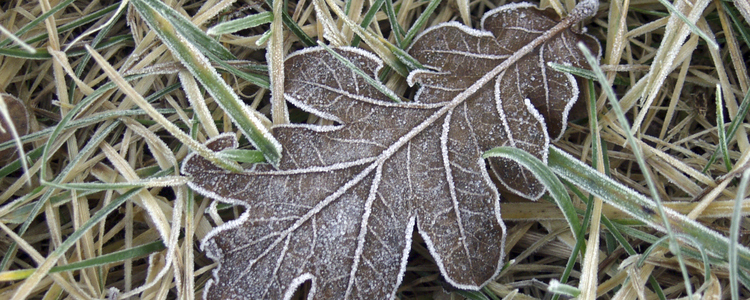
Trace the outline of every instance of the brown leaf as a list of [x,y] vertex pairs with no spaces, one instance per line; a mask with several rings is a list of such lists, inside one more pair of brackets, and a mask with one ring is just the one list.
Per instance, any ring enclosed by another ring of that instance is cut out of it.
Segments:
[[[10,116],[10,122],[7,120],[0,114],[0,127],[4,128],[0,132],[0,144],[4,143],[13,139],[13,137],[9,126],[13,125],[18,135],[21,136],[28,134],[29,128],[29,115],[24,103],[19,99],[13,95],[2,93],[0,97],[3,97],[0,101],[4,101]],[[0,162],[7,162],[16,156],[12,154],[17,150],[14,148],[13,148],[0,151]]]
[[[544,120],[558,118],[554,126],[564,127],[566,110],[577,95],[575,80],[534,63],[541,59],[580,66],[579,53],[549,57],[535,53],[514,63],[496,79],[497,65],[517,49],[500,26],[527,26],[528,39],[556,24],[543,13],[531,13],[531,6],[511,5],[490,12],[483,22],[488,30],[492,25],[499,38],[491,38],[493,33],[473,30],[451,22],[424,33],[410,50],[413,55],[438,71],[414,71],[408,79],[423,86],[414,102],[395,103],[326,51],[315,47],[294,53],[285,62],[285,99],[298,107],[341,124],[327,127],[303,124],[275,126],[272,133],[283,146],[283,157],[277,170],[267,165],[257,165],[242,174],[230,173],[191,153],[184,161],[181,173],[193,176],[189,185],[200,194],[247,208],[240,218],[218,227],[205,238],[202,246],[219,264],[203,295],[209,299],[289,299],[300,284],[311,279],[310,299],[393,299],[404,273],[415,224],[446,280],[460,289],[478,289],[498,274],[503,260],[505,227],[500,217],[498,193],[489,176],[481,153],[499,145],[515,145],[544,156],[549,139]],[[337,52],[374,78],[383,64],[376,56],[357,48],[337,48]],[[224,134],[206,143],[214,152],[238,147],[235,135]],[[508,163],[495,166],[495,172],[522,171]],[[524,79],[519,74],[535,74],[537,68],[544,72],[537,80]],[[536,96],[547,86],[553,86],[554,97]],[[551,39],[584,38],[562,34]],[[557,43],[575,49],[575,41]],[[549,104],[535,108],[539,98]],[[561,81],[540,83],[541,79]],[[516,23],[501,21],[515,18]],[[525,19],[513,14],[527,14]]]
[[[478,135],[496,138],[485,141],[494,147],[501,145],[521,148],[546,162],[549,137],[555,140],[560,138],[566,126],[568,114],[578,96],[579,92],[575,78],[571,74],[558,72],[548,66],[549,61],[584,68],[586,60],[575,45],[581,40],[595,53],[599,52],[598,42],[591,36],[575,33],[571,30],[564,30],[554,38],[547,41],[498,75],[492,84],[486,85],[468,99],[469,104],[472,100],[495,103],[498,107],[489,109],[492,116],[488,116],[489,124],[479,127]],[[430,103],[450,100],[521,48],[557,24],[556,16],[552,10],[542,11],[527,2],[502,6],[485,14],[481,23],[484,31],[478,31],[454,22],[446,23],[426,31],[421,35],[409,51],[412,56],[435,71],[416,71],[409,75],[410,84],[419,83],[422,87],[415,101]],[[490,164],[496,176],[507,189],[527,198],[538,199],[546,190],[531,173],[512,161],[492,157]]]

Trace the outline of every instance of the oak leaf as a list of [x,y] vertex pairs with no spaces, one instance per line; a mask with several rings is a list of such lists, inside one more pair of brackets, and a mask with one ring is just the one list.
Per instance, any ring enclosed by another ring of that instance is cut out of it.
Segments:
[[[433,70],[413,71],[407,80],[421,85],[414,102],[395,103],[323,48],[308,48],[289,56],[285,62],[285,99],[306,111],[338,123],[330,126],[301,124],[275,126],[272,133],[284,147],[278,169],[260,163],[243,173],[231,173],[192,153],[184,161],[181,173],[192,176],[191,186],[196,192],[221,201],[246,207],[240,218],[216,228],[203,240],[202,247],[219,265],[203,293],[206,299],[289,299],[300,284],[311,279],[310,299],[393,299],[404,274],[415,224],[446,281],[461,289],[478,289],[498,274],[503,261],[505,230],[499,211],[499,194],[488,173],[482,153],[497,146],[513,145],[545,158],[550,135],[557,138],[563,130],[568,109],[578,95],[574,78],[547,68],[547,61],[582,66],[584,60],[575,45],[580,39],[596,46],[593,38],[564,29],[561,34],[544,38],[544,44],[498,73],[496,67],[528,42],[557,23],[548,15],[525,3],[499,7],[483,17],[483,30],[475,30],[453,22],[427,30],[414,43],[409,53]],[[364,50],[344,47],[333,50],[370,76],[377,77],[382,61]],[[512,190],[514,177],[506,172],[526,172],[510,162],[495,161],[493,170]],[[210,150],[219,151],[238,147],[235,135],[225,134],[206,142]],[[544,120],[552,120],[549,134]],[[557,52],[547,55],[550,48]]]

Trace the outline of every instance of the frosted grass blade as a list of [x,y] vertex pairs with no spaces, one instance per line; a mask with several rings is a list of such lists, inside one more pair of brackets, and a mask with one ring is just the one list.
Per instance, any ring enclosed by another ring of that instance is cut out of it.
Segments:
[[209,63],[207,58],[202,54],[178,32],[176,27],[143,0],[136,0],[132,2],[137,10],[149,25],[169,48],[175,57],[179,59],[206,89],[233,121],[248,138],[258,150],[262,151],[267,161],[273,165],[277,165],[281,155],[281,146],[260,121],[246,106]]
[[740,227],[742,219],[740,214],[741,210],[741,205],[746,194],[747,188],[750,183],[750,168],[749,170],[744,171],[737,190],[737,198],[735,203],[734,214],[731,220],[730,228],[729,249],[728,253],[729,257],[730,288],[732,299],[739,299],[739,287],[737,283],[739,280],[739,274],[738,265],[740,257],[740,250],[741,250],[739,242],[740,234]]
[[573,236],[578,238],[581,233],[581,225],[575,208],[564,186],[560,181],[542,161],[528,153],[517,148],[511,147],[498,147],[487,151],[483,154],[483,158],[496,157],[500,157],[512,160],[519,163],[532,172],[544,185],[548,190],[550,194],[562,211],[571,229]]
[[719,150],[721,151],[725,167],[728,172],[732,170],[732,166],[727,146],[728,142],[726,133],[724,117],[723,108],[724,108],[721,87],[718,83],[716,86],[716,112],[717,130],[719,141]]
[[[664,225],[661,218],[656,212],[656,205],[654,201],[611,179],[582,163],[558,148],[551,145],[547,164],[554,173],[582,189],[599,197],[605,201],[655,229],[665,233]],[[729,239],[695,221],[664,207],[664,211],[673,230],[691,237],[715,259],[728,262]],[[750,269],[750,250],[738,244],[738,265],[745,269]]]
[[[236,60],[237,58],[216,40],[208,35],[202,30],[196,26],[184,16],[165,4],[159,0],[132,0],[131,2],[142,15],[143,13],[139,7],[146,5],[156,13],[171,23],[176,31],[180,35],[203,53],[211,53],[222,60]],[[151,27],[154,28],[153,24]]]
[[[42,22],[47,18],[63,9],[75,1],[76,0],[66,0],[53,7],[48,11],[30,22],[14,33],[17,36],[21,36]],[[7,38],[0,42],[0,46],[4,46],[9,44],[13,41],[11,38]]]
[[32,54],[36,53],[36,49],[26,43],[7,29],[4,26],[0,25],[0,32],[1,32],[5,35],[9,36],[9,38],[18,44],[22,48],[28,52]]
[[699,36],[711,47],[718,50],[719,48],[718,44],[705,33],[701,30],[693,23],[682,13],[673,6],[672,4],[665,0],[658,0],[661,4],[668,8],[669,11],[674,14],[684,22],[689,27],[691,31]]
[[212,27],[207,30],[206,34],[211,35],[218,35],[222,34],[231,33],[269,23],[273,20],[273,14],[270,12],[263,12],[251,15],[242,18],[233,20],[220,23]]

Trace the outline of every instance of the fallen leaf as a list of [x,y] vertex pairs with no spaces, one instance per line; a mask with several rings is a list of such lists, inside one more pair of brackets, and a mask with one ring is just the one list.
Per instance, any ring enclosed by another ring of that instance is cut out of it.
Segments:
[[[28,134],[29,130],[29,115],[24,103],[19,99],[13,95],[2,93],[0,101],[4,101],[11,120],[6,120],[0,112],[0,144],[4,143],[13,139],[12,133],[10,129],[11,124],[15,129],[18,135],[21,136]],[[0,151],[0,162],[7,162],[15,158],[15,153],[18,149],[13,148]]]
[[[544,156],[549,139],[544,120],[550,119],[563,128],[569,104],[578,96],[573,78],[556,73],[545,65],[546,61],[582,66],[581,54],[544,56],[545,50],[534,50],[529,60],[519,49],[556,23],[545,13],[539,13],[532,6],[513,4],[490,11],[483,20],[486,31],[473,30],[453,22],[427,31],[414,44],[410,52],[435,71],[414,71],[408,81],[422,85],[414,102],[395,103],[322,48],[308,48],[289,56],[285,62],[285,99],[304,110],[339,124],[328,126],[301,124],[275,126],[272,133],[284,147],[278,169],[261,163],[242,173],[231,173],[192,153],[183,162],[182,174],[193,176],[189,186],[199,193],[223,202],[244,206],[245,214],[213,230],[204,240],[201,247],[219,264],[203,292],[206,299],[289,299],[299,285],[308,280],[313,281],[308,299],[393,299],[404,274],[415,224],[446,281],[461,289],[478,289],[498,275],[503,259],[505,228],[500,216],[498,191],[490,178],[481,153],[498,146],[515,145]],[[373,78],[382,66],[382,61],[362,49],[338,47],[335,51]],[[552,45],[574,45],[580,39],[595,43],[590,37],[568,33],[567,24],[562,35],[544,37],[543,49]],[[238,147],[233,134],[223,134],[206,143],[214,152]],[[523,79],[519,74],[534,74],[541,64],[539,80]],[[499,175],[505,172],[502,162],[512,169],[512,164],[500,161],[494,168]],[[542,105],[536,106],[545,86],[551,97],[542,96]],[[508,39],[513,30],[525,36]],[[563,129],[558,127],[551,135],[559,136]],[[558,97],[558,89],[570,89]]]
[[[525,150],[546,163],[548,143],[561,137],[567,124],[567,117],[580,92],[575,79],[570,73],[558,72],[546,64],[552,62],[583,68],[587,66],[585,58],[575,45],[582,41],[595,53],[599,53],[599,44],[593,37],[564,29],[560,34],[546,42],[499,74],[492,84],[485,85],[467,100],[467,104],[476,99],[482,103],[488,101],[497,105],[497,109],[486,108],[492,110],[492,116],[487,116],[485,125],[475,126],[479,136],[487,137],[483,145],[502,146],[512,146]],[[454,22],[450,22],[432,28],[421,34],[408,52],[425,66],[434,70],[424,70],[412,72],[409,77],[409,84],[419,83],[422,87],[414,101],[426,103],[436,103],[449,101],[521,48],[540,36],[559,22],[553,10],[541,11],[529,3],[518,3],[503,6],[485,14],[481,22],[483,31],[479,31]],[[516,163],[508,160],[491,158],[490,165],[496,176],[507,189],[526,198],[537,199],[544,193],[545,189],[532,174]]]

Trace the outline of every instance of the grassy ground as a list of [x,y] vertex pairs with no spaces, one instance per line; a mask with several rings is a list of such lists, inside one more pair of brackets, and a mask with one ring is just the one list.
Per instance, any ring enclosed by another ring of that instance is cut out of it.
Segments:
[[[25,107],[30,118],[17,124],[29,161],[24,165],[9,153],[16,147],[13,139],[0,145],[0,207],[1,299],[23,294],[34,299],[129,297],[146,299],[199,298],[215,264],[200,251],[199,242],[212,227],[239,216],[238,208],[224,208],[213,214],[204,213],[213,201],[190,193],[175,170],[194,142],[238,128],[196,82],[132,7],[116,14],[119,1],[15,1],[0,2],[0,24],[33,48],[35,55],[9,40],[0,42],[0,91],[18,97],[23,105],[8,105],[13,116],[22,115]],[[595,160],[601,173],[651,198],[744,246],[748,244],[747,229],[738,221],[750,212],[750,205],[734,201],[747,198],[747,182],[740,179],[750,157],[746,118],[750,81],[747,71],[750,47],[750,28],[741,11],[743,3],[719,0],[674,1],[677,9],[688,18],[694,30],[658,0],[602,1],[597,15],[586,22],[587,31],[602,42],[602,70],[614,88],[615,99],[609,99],[597,81],[582,80],[582,99],[594,109],[596,122],[574,122],[557,146],[589,165]],[[506,249],[512,261],[497,279],[480,292],[456,291],[446,284],[417,234],[405,278],[397,296],[402,299],[498,299],[513,296],[518,299],[551,297],[546,284],[569,273],[567,284],[581,288],[582,298],[684,298],[689,292],[717,298],[729,298],[738,281],[735,297],[747,298],[748,269],[740,268],[739,277],[729,266],[746,263],[740,250],[739,263],[732,256],[713,258],[708,266],[683,239],[681,256],[667,250],[668,242],[656,243],[664,229],[616,209],[618,197],[592,197],[570,184],[571,196],[590,224],[586,252],[598,255],[577,256],[576,240],[556,205],[506,197],[500,207],[510,230]],[[283,111],[272,111],[269,83],[280,79],[268,71],[285,55],[320,39],[325,26],[340,28],[342,34],[332,44],[351,44],[356,35],[328,5],[338,3],[359,24],[372,2],[356,0],[347,4],[317,0],[276,2],[276,15],[284,5],[303,35],[279,21],[219,36],[218,40],[239,61],[236,71],[222,73],[224,82],[256,111],[264,126],[285,121]],[[392,28],[417,33],[429,26],[452,20],[476,25],[484,12],[506,1],[400,1],[394,2],[392,15],[386,4],[376,14],[368,36],[358,47],[393,55],[377,40],[378,36],[397,45]],[[204,30],[220,22],[273,10],[271,6],[247,1],[163,1]],[[394,91],[409,95],[405,79],[392,71],[383,81]],[[672,225],[672,232],[690,234],[701,245],[703,235],[685,230],[694,224],[681,219]],[[563,14],[575,5],[574,1],[544,0],[541,4]],[[609,100],[619,101],[629,125],[619,122]],[[292,122],[307,121],[307,116],[293,109],[289,116]],[[415,24],[424,11],[435,9],[421,24]],[[45,19],[39,17],[62,3],[61,8]],[[658,215],[657,211],[641,205],[644,215]],[[638,151],[626,140],[630,128]],[[91,45],[100,56],[91,56],[83,45]],[[314,2],[326,12],[316,18]],[[278,34],[264,35],[272,25]],[[200,118],[216,120],[208,123],[193,121]],[[128,81],[117,80],[117,76],[131,76]],[[180,136],[175,130],[192,134]]]

